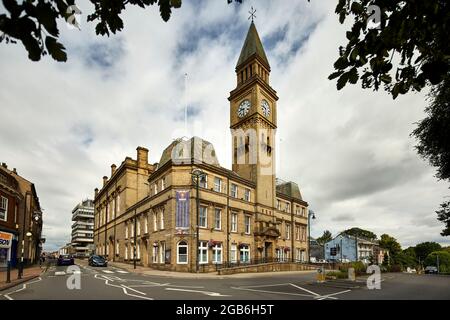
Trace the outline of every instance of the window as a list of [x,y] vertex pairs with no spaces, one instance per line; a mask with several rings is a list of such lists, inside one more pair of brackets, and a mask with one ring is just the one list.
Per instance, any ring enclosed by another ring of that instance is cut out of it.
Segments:
[[128,247],[129,246],[125,245],[125,260],[129,259],[128,258]]
[[215,211],[215,223],[214,227],[215,229],[220,230],[221,228],[221,209],[216,208]]
[[232,263],[236,263],[237,261],[237,246],[236,244],[232,244],[231,246],[230,255],[230,260]]
[[131,238],[135,237],[134,236],[134,222],[132,221],[130,225],[131,233]]
[[153,214],[153,231],[157,231],[158,230],[157,223],[157,213],[156,210]]
[[251,230],[251,217],[247,215],[245,215],[245,221],[244,219],[245,225],[245,232],[246,234],[250,234]]
[[238,186],[235,184],[231,184],[231,197],[237,198],[238,194]]
[[119,195],[118,193],[116,202],[117,208],[117,215],[121,214],[120,213],[120,193]]
[[237,222],[238,218],[237,213],[232,213],[231,216],[231,232],[237,232]]
[[139,236],[141,231],[141,223],[139,218],[136,222],[137,234],[137,236]]
[[277,209],[280,210],[281,210],[281,201],[279,200],[277,200]]
[[159,244],[155,243],[154,242],[153,247],[152,262],[155,263],[159,262],[158,261],[158,245]]
[[148,218],[146,215],[144,222],[144,231],[146,235],[148,232]]
[[128,237],[128,225],[125,225],[125,239],[129,238]]
[[116,245],[116,249],[115,254],[118,255],[120,250],[119,242],[117,240]]
[[243,263],[249,263],[250,261],[250,253],[249,246],[247,245],[241,245],[240,250],[240,262]]
[[207,228],[207,207],[201,206],[200,205],[199,216],[199,227]]
[[160,249],[159,247],[160,255],[160,259],[159,263],[163,264],[165,261],[165,242],[160,242]]
[[158,186],[156,182],[154,185],[154,194],[157,194],[158,192]]
[[245,189],[244,198],[244,200],[249,202],[250,200],[250,189]]
[[295,238],[296,240],[300,240],[300,226],[296,225],[295,228]]
[[116,218],[115,217],[116,211],[115,213],[116,207],[115,202],[116,202],[115,198],[113,198],[112,203],[112,219]]
[[214,182],[214,191],[219,192],[223,191],[222,190],[222,179],[221,179],[217,177],[215,177]]
[[290,212],[290,203],[286,203],[286,211],[289,212]]
[[163,230],[165,226],[164,215],[164,209],[162,209],[160,213],[160,229]]
[[198,252],[198,256],[199,264],[207,264],[208,262],[208,248],[207,241],[200,241],[199,244]]
[[140,257],[140,243],[137,243],[136,246],[136,259],[138,259],[139,261]]
[[305,218],[306,216],[306,208],[302,207],[301,211],[302,209],[302,214]]
[[208,175],[204,174],[200,176],[199,183],[199,187],[203,188],[207,188],[207,176]]
[[161,190],[164,190],[165,188],[166,183],[165,182],[165,178],[164,176],[161,180]]
[[0,199],[0,220],[8,221],[7,220],[8,202],[8,200],[7,198],[2,196]]
[[291,228],[291,224],[286,224],[286,239],[289,240],[290,238]]
[[177,248],[177,264],[187,264],[188,262],[188,247],[187,242],[183,241],[182,241],[178,243]]
[[222,263],[222,245],[220,242],[219,244],[215,244],[213,248],[213,262],[214,264],[218,264]]

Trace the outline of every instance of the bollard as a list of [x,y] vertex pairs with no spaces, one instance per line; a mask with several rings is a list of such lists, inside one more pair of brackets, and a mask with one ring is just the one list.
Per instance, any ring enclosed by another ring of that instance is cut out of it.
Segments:
[[10,261],[7,261],[7,278],[6,283],[10,283],[11,282],[10,275],[11,268],[10,263]]
[[348,279],[351,281],[356,281],[356,277],[355,270],[354,268],[349,268],[348,271]]

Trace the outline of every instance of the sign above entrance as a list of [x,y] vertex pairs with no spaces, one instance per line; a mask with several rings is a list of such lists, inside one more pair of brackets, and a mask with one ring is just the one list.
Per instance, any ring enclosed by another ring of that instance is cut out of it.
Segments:
[[13,234],[4,232],[0,232],[0,248],[8,248],[8,250],[11,246],[13,237]]

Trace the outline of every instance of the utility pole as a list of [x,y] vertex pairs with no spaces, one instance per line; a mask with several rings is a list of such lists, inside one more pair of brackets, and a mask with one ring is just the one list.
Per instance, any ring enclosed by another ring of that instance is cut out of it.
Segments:
[[136,254],[137,236],[137,218],[136,214],[137,210],[135,207],[134,214],[134,244],[133,261],[133,266],[135,270],[136,268]]
[[314,221],[315,217],[315,214],[313,210],[309,210],[308,213],[308,241],[307,245],[308,251],[308,263],[311,263],[310,244],[311,240],[310,228],[311,222],[311,217]]

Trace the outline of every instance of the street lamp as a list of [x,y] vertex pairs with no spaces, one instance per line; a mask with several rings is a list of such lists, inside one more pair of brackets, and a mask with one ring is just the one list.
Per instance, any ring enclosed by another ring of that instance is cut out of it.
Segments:
[[199,270],[199,254],[198,250],[199,246],[199,202],[200,204],[199,197],[199,187],[200,179],[204,177],[204,172],[196,167],[191,173],[192,177],[192,181],[195,185],[196,189],[196,243],[197,249],[196,247],[197,252],[196,265],[196,271],[198,274]]
[[309,210],[308,213],[308,263],[311,263],[310,247],[311,237],[310,228],[311,230],[311,217],[313,220],[316,219],[315,214],[313,210]]

